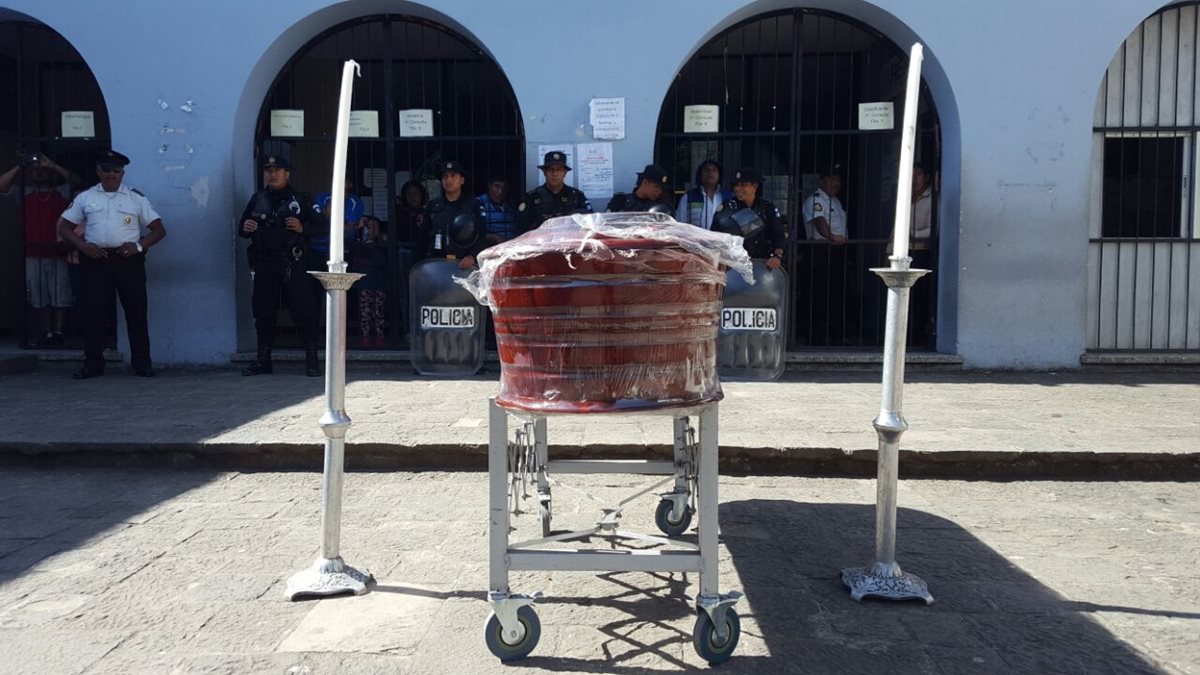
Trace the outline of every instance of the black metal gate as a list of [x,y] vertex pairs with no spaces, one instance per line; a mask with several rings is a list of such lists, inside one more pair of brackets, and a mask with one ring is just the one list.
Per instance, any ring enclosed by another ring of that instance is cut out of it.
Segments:
[[[69,202],[78,191],[96,183],[94,159],[108,144],[110,135],[108,114],[101,91],[89,67],[65,38],[43,24],[21,21],[0,21],[0,116],[0,175],[7,177],[8,195],[0,194],[0,334],[14,334],[22,347],[81,348],[82,340],[74,308],[73,266],[65,263],[67,248],[33,241],[45,239],[44,225],[58,218],[43,205]],[[26,283],[27,265],[35,265],[41,283],[31,296]],[[43,171],[44,180],[35,180],[35,174]]]
[[[790,226],[792,245],[786,258],[791,287],[790,347],[874,347],[883,344],[884,285],[868,269],[885,264],[893,221],[908,56],[886,37],[850,18],[821,11],[794,9],[756,17],[734,26],[704,45],[680,71],[663,103],[658,124],[657,157],[671,168],[676,200],[693,186],[695,167],[708,158],[721,162],[726,186],[739,166],[755,166],[765,175],[764,197],[777,205]],[[848,213],[848,243],[842,247],[806,238],[800,204],[817,189],[819,173],[835,165],[844,182],[841,199]],[[915,347],[934,347],[937,278],[932,274],[914,290],[909,342]],[[917,161],[924,164],[936,191],[940,154],[937,115],[926,87],[922,87],[918,124]],[[862,128],[860,104],[890,104],[892,124],[880,129]],[[716,129],[685,128],[690,106],[718,106]],[[914,250],[914,265],[936,269],[936,212],[934,208],[934,235],[925,248]]]
[[[506,179],[510,195],[520,195],[524,186],[524,127],[509,81],[497,65],[468,39],[437,23],[411,16],[381,14],[334,26],[304,46],[280,72],[264,101],[256,133],[259,156],[282,154],[292,161],[293,184],[312,195],[329,191],[337,108],[336,94],[344,61],[352,58],[361,65],[361,77],[355,82],[352,109],[368,113],[367,122],[349,142],[347,171],[369,214],[381,220],[388,239],[374,245],[386,254],[385,310],[388,347],[404,346],[407,340],[407,273],[413,263],[414,210],[402,208],[401,188],[414,183],[424,202],[440,194],[437,166],[445,160],[459,160],[468,173],[464,191],[472,197],[483,193],[490,178]],[[350,321],[357,321],[356,303],[350,303]],[[302,111],[302,129],[296,129],[297,111]],[[283,136],[284,118],[293,123]],[[347,242],[347,251],[354,255],[353,242]],[[348,340],[352,347],[360,344],[356,338]],[[376,126],[371,136],[371,117]]]
[[1199,169],[1196,147],[1200,137],[1200,111],[1197,106],[1198,42],[1200,38],[1200,2],[1174,4],[1150,17],[1134,30],[1114,55],[1099,91],[1094,122],[1094,155],[1089,256],[1088,349],[1094,351],[1194,351],[1200,349],[1200,229],[1195,178]]

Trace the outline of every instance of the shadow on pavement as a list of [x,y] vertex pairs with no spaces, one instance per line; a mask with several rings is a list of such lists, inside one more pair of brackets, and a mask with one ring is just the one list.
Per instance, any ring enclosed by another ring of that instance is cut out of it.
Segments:
[[[158,505],[218,479],[216,472],[52,471],[19,470],[0,473],[0,601],[2,607],[23,593],[6,585],[17,580],[25,592],[52,586],[63,592],[87,593],[91,590],[81,587],[81,577],[100,590],[134,574],[197,531],[162,518]],[[53,473],[54,490],[46,491],[47,475]],[[98,545],[86,545],[102,538]]]
[[[876,601],[853,602],[840,580],[841,568],[870,564],[874,548],[874,523],[874,506],[845,504],[806,504],[777,500],[748,500],[721,504],[722,537],[732,565],[722,565],[722,590],[740,590],[746,595],[737,607],[742,620],[742,639],[733,658],[712,672],[762,675],[781,673],[1155,673],[1165,672],[1085,614],[1103,607],[1065,600],[951,521],[913,509],[901,509],[898,557],[903,567],[927,580],[936,603]],[[666,664],[668,671],[693,668],[697,661],[691,647],[691,605],[696,579],[683,575],[610,575],[600,575],[622,588],[602,598],[548,597],[539,604],[568,603],[618,608],[630,617],[598,627],[611,643],[604,648],[605,660],[534,655],[512,665],[525,670],[604,672],[631,675],[652,675],[666,671],[641,665],[649,661]],[[649,644],[639,640],[639,628],[649,625],[672,636]]]

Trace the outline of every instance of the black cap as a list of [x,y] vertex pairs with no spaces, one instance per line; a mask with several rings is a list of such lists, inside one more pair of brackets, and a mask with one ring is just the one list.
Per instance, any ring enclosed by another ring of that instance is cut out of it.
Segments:
[[267,155],[263,160],[262,167],[265,169],[273,166],[281,169],[290,171],[291,167],[290,162],[284,157],[280,155]]
[[97,164],[108,164],[122,166],[126,166],[132,162],[129,158],[121,153],[109,149],[99,155],[96,161]]
[[438,172],[439,178],[445,174],[451,172],[460,174],[465,176],[465,171],[461,163],[457,161],[450,160],[440,163],[438,167]]
[[543,164],[538,166],[539,169],[544,170],[547,168],[554,166],[561,166],[570,171],[571,167],[567,165],[565,154],[560,151],[552,151],[545,154]]
[[832,176],[840,176],[842,167],[839,163],[834,163],[823,169],[818,178],[826,178]]
[[668,175],[666,170],[659,166],[651,164],[646,166],[642,172],[638,173],[638,180],[639,184],[643,180],[647,180],[662,186],[668,181]]
[[733,183],[746,182],[762,185],[764,179],[762,173],[756,168],[749,167],[743,168],[736,171],[733,178]]

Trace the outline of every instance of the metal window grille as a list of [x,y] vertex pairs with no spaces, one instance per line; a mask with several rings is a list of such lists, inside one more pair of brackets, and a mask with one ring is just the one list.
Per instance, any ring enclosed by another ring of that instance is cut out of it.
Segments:
[[[57,175],[50,176],[68,194],[64,198],[97,183],[93,159],[110,144],[109,115],[100,89],[88,65],[67,40],[44,24],[13,20],[0,22],[0,101],[0,172],[5,172],[31,154],[44,154],[79,178],[81,184],[74,187]],[[0,199],[0,238],[0,248],[7,261],[0,266],[4,276],[0,283],[0,333],[15,333],[22,347],[81,347],[79,319],[72,308],[66,310],[63,328],[65,335],[63,342],[46,342],[46,330],[53,327],[49,307],[35,310],[30,303],[26,283],[26,216],[23,198]],[[77,130],[63,128],[63,113],[75,111],[92,113],[92,135],[82,137]],[[13,184],[13,194],[23,197],[31,180],[29,171],[20,171]],[[115,346],[115,334],[110,334],[110,346]],[[47,252],[39,245],[38,254]]]
[[[260,157],[276,152],[291,159],[294,186],[312,195],[328,191],[337,112],[335,97],[344,61],[353,58],[361,65],[361,77],[355,84],[352,109],[378,112],[378,136],[350,138],[347,170],[369,213],[382,220],[387,233],[386,320],[388,344],[403,345],[408,337],[407,272],[415,262],[411,246],[414,233],[412,220],[401,208],[401,188],[411,181],[419,184],[430,200],[441,194],[436,166],[447,159],[461,161],[467,172],[464,192],[473,197],[486,191],[486,182],[493,177],[506,179],[511,199],[524,191],[524,130],[516,100],[508,80],[498,66],[468,39],[435,22],[404,15],[378,15],[355,20],[329,29],[302,48],[280,72],[263,103],[255,136]],[[303,110],[303,136],[272,136],[272,111]],[[407,136],[400,124],[401,111],[431,110],[433,136]],[[351,321],[357,320],[355,303],[350,304]],[[284,346],[291,336],[282,335]]]
[[[844,16],[821,11],[797,9],[758,16],[730,28],[703,46],[680,70],[662,105],[658,126],[657,157],[671,168],[675,200],[694,186],[695,169],[706,158],[721,163],[725,188],[738,167],[755,166],[767,177],[762,195],[779,207],[792,233],[786,262],[790,281],[790,348],[882,346],[885,289],[868,269],[885,264],[893,221],[907,57],[895,44],[869,27]],[[817,189],[819,172],[837,164],[843,179],[841,199],[848,213],[849,244],[837,247],[807,239],[800,206]],[[933,348],[935,337],[936,279],[924,280],[914,293],[910,343],[916,348]],[[923,86],[918,121],[918,161],[924,165],[935,187],[940,160],[937,113],[927,90]],[[859,128],[860,103],[892,103],[894,124],[891,129],[873,130]],[[718,107],[718,129],[700,132],[684,130],[687,108],[698,104]],[[936,270],[936,212],[934,208],[934,238],[914,253],[916,264]]]
[[1088,349],[1099,351],[1175,351],[1200,349],[1200,236],[1195,178],[1198,169],[1196,147],[1200,134],[1200,112],[1197,108],[1197,91],[1200,86],[1197,45],[1200,40],[1199,2],[1173,4],[1148,18],[1131,33],[1114,55],[1098,92],[1094,123],[1094,155],[1089,253]]

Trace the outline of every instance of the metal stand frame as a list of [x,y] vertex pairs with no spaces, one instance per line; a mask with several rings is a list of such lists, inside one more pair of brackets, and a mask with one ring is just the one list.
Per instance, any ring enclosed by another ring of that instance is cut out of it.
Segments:
[[911,258],[892,256],[890,268],[876,268],[872,270],[881,277],[888,288],[886,336],[883,364],[883,389],[880,412],[873,422],[879,439],[877,480],[876,529],[876,562],[869,568],[851,568],[841,571],[842,582],[849,588],[852,600],[859,601],[868,596],[894,600],[919,599],[930,605],[934,600],[925,582],[917,576],[903,572],[895,557],[899,442],[901,436],[909,427],[902,414],[902,403],[909,295],[913,284],[929,270],[909,269]]
[[347,290],[364,275],[346,272],[347,263],[330,261],[328,272],[309,272],[322,283],[327,295],[326,328],[326,358],[325,381],[326,407],[319,423],[326,437],[323,480],[322,523],[322,553],[310,568],[297,573],[288,579],[285,595],[290,601],[305,596],[325,596],[345,593],[362,594],[374,580],[370,572],[357,570],[344,562],[339,551],[344,471],[345,435],[352,422],[344,409],[345,391],[345,364],[346,298]]
[[[509,587],[509,571],[699,572],[700,591],[694,603],[702,621],[697,621],[697,650],[713,664],[727,659],[735,647],[740,627],[732,607],[742,595],[736,591],[721,595],[718,583],[718,405],[712,403],[700,409],[698,434],[689,417],[674,417],[674,460],[549,460],[546,417],[536,415],[522,423],[509,441],[508,413],[492,399],[489,403],[489,600],[494,610],[487,627],[488,646],[502,661],[523,658],[536,646],[537,635],[529,635],[531,629],[540,630],[531,606],[542,594],[516,594]],[[610,506],[584,491],[553,479],[556,474],[587,474],[610,473],[665,476]],[[580,530],[553,532],[550,526],[552,518],[551,496],[553,487],[573,490],[601,504],[601,515],[594,526]],[[661,494],[656,520],[665,537],[619,529],[622,513],[629,503],[670,484],[671,489]],[[510,516],[522,514],[521,504],[530,497],[528,486],[534,485],[543,537],[514,543],[509,540]],[[645,541],[672,547],[666,550],[624,549],[538,549],[545,544],[590,538]],[[698,517],[698,544],[674,538],[686,530],[694,512]],[[717,649],[702,652],[701,642]]]

